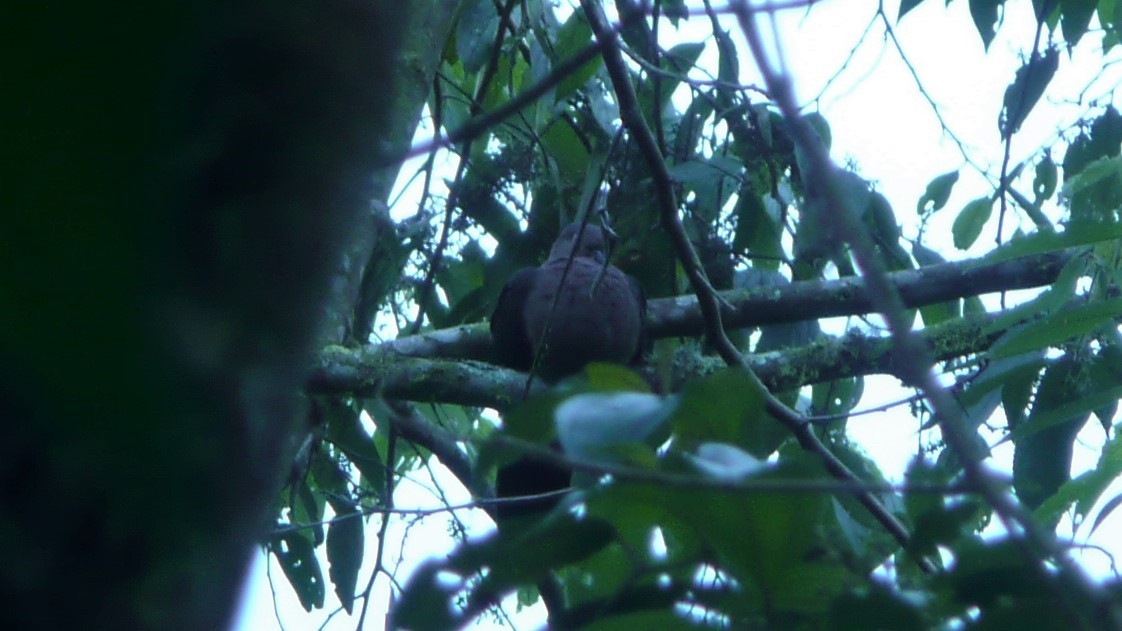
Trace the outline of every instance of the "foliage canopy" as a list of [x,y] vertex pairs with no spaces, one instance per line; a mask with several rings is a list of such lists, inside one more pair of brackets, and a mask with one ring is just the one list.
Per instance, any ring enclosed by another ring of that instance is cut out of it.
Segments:
[[[385,245],[407,269],[375,264],[366,269],[383,317],[405,336],[441,329],[422,343],[405,338],[325,356],[314,388],[328,411],[304,473],[282,495],[279,510],[292,525],[321,521],[329,504],[336,516],[328,527],[284,528],[269,543],[306,608],[323,607],[326,589],[314,549],[325,542],[332,584],[345,610],[353,608],[365,542],[358,511],[390,519],[395,481],[436,455],[469,487],[485,495],[495,466],[522,452],[564,461],[577,471],[578,490],[541,522],[463,543],[448,559],[427,561],[401,589],[394,622],[418,630],[461,626],[513,591],[527,604],[543,593],[552,626],[602,628],[929,628],[941,626],[1063,628],[1122,624],[1117,580],[1089,583],[1053,531],[1066,512],[1080,522],[1101,506],[1092,531],[1122,500],[1102,495],[1122,470],[1113,424],[1122,392],[1122,246],[1122,118],[1109,94],[1052,145],[985,175],[992,187],[955,213],[949,241],[967,251],[996,223],[998,246],[978,259],[948,263],[947,240],[926,230],[936,214],[944,214],[961,172],[935,173],[916,205],[918,233],[905,239],[899,214],[872,182],[830,163],[831,125],[818,112],[793,110],[788,79],[758,43],[753,22],[768,20],[737,2],[722,11],[685,2],[615,3],[617,22],[608,22],[598,2],[559,12],[546,3],[468,1],[457,15],[436,69],[426,111],[458,161],[444,187],[436,184],[434,160],[419,168],[425,183],[414,215],[397,223],[397,242]],[[479,326],[513,271],[539,262],[560,225],[598,209],[621,237],[612,260],[639,279],[652,303],[652,330],[659,341],[643,375],[593,365],[583,378],[520,402],[525,377],[484,365],[487,342]],[[1065,63],[1063,51],[1094,33],[1105,56],[1120,43],[1122,4],[1034,1],[1039,36],[1005,90],[996,136],[1009,145]],[[892,374],[916,391],[909,410],[927,437],[900,486],[893,486],[847,434],[847,422],[870,374]],[[635,415],[602,413],[602,431],[562,459],[541,448],[556,437],[554,410],[584,393],[647,393],[662,395]],[[853,289],[869,303],[778,318],[735,311],[738,299],[791,300],[858,278]],[[1072,480],[1071,463],[1075,437],[1092,419],[1107,432],[1098,465]],[[976,32],[988,48],[1002,22],[1004,1],[970,0]],[[988,458],[993,435],[1014,443],[1011,487],[977,460]],[[942,270],[994,272],[1015,263],[1019,272],[995,288],[937,277]],[[1047,288],[1017,305],[996,308],[979,294],[1028,287]],[[677,329],[660,323],[677,307],[671,297],[693,293],[692,318]],[[712,25],[703,41],[662,42],[689,20]],[[825,334],[816,320],[840,313],[856,316],[842,337]],[[946,289],[940,296],[917,297],[905,284],[911,278]],[[763,65],[763,85],[743,86],[742,66]],[[504,412],[504,429],[495,431],[482,412],[483,402]],[[930,367],[955,378],[949,390],[924,379]],[[1019,534],[983,537],[980,532],[997,519]],[[903,20],[920,2],[904,1],[895,20]],[[699,63],[706,47],[716,51],[715,67]],[[887,332],[863,316],[884,312]],[[461,387],[407,387],[460,379]],[[364,409],[375,419],[372,432],[358,418]]]

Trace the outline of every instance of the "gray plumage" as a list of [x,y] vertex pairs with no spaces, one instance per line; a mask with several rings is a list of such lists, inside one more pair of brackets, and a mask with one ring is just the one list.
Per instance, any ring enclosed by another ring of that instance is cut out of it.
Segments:
[[528,372],[540,345],[542,350],[536,372],[543,380],[552,382],[578,372],[589,362],[633,363],[641,357],[645,340],[644,330],[645,300],[637,282],[612,265],[605,266],[608,254],[606,234],[599,226],[586,225],[580,235],[581,224],[575,223],[564,228],[553,245],[548,260],[539,267],[520,270],[508,281],[501,294],[491,320],[491,331],[498,363]]
[[[644,326],[646,303],[638,283],[614,266],[604,266],[608,256],[607,237],[599,226],[586,225],[582,234],[580,223],[564,227],[553,246],[548,260],[539,267],[522,269],[511,277],[501,293],[490,323],[496,360],[501,364],[523,371],[530,371],[537,349],[543,347],[535,373],[545,382],[554,382],[576,373],[590,362],[636,363],[647,346]],[[496,481],[496,495],[501,498],[536,495],[568,488],[570,481],[570,470],[524,457],[498,470]],[[498,520],[539,515],[557,505],[557,497],[496,505]]]

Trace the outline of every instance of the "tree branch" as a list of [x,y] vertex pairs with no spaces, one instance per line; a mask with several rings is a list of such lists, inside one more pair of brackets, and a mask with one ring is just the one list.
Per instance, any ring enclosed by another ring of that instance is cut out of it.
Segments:
[[[365,397],[378,396],[396,399],[504,409],[521,400],[527,374],[473,360],[432,359],[402,355],[377,347],[355,349],[333,345],[325,350],[307,388],[312,394],[336,394]],[[898,374],[897,358],[892,355],[890,338],[853,333],[840,338],[823,340],[795,349],[751,355],[744,360],[770,392],[782,392],[806,385],[851,377],[875,374]],[[1008,329],[993,327],[994,315],[959,319],[928,328],[919,333],[922,342],[940,362],[982,352]],[[684,348],[676,355],[668,391],[690,379],[705,376],[727,367],[719,358],[699,355],[694,349]],[[1025,319],[1008,325],[1014,326],[1032,318],[1027,313]]]
[[[889,281],[895,286],[907,308],[916,308],[977,295],[1046,286],[1052,283],[1077,250],[1068,249],[1024,256],[995,263],[980,259],[934,265],[915,270],[900,271],[888,274]],[[859,276],[829,281],[799,281],[787,285],[720,292],[718,297],[727,305],[723,310],[723,321],[728,328],[746,328],[764,325],[789,323],[828,317],[863,315],[873,310],[864,279]],[[490,337],[485,324],[469,324],[400,338],[371,347],[377,352],[432,358],[486,360],[491,357]],[[654,339],[679,336],[700,336],[705,330],[696,296],[687,295],[650,300],[648,304],[647,332]]]

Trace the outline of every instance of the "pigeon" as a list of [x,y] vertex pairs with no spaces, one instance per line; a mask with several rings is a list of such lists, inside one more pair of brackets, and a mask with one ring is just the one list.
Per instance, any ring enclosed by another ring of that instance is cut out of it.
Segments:
[[[648,345],[644,328],[646,301],[638,282],[607,262],[608,240],[605,231],[597,226],[574,223],[563,228],[552,248],[548,260],[539,267],[522,269],[511,277],[501,293],[490,323],[496,360],[501,364],[522,371],[531,371],[545,382],[553,383],[579,372],[590,362],[633,364],[639,362]],[[499,498],[542,494],[569,488],[572,472],[564,468],[524,458],[499,469],[495,491]],[[499,503],[496,507],[497,522],[508,523],[510,519],[541,515],[553,508],[559,500],[555,495],[535,500]]]
[[646,303],[638,282],[607,262],[607,239],[603,228],[592,225],[573,223],[563,229],[552,247],[548,260],[539,267],[519,270],[505,285],[491,319],[490,328],[497,363],[522,371],[529,371],[538,358],[534,374],[550,384],[577,373],[590,362],[632,364],[641,359],[646,341],[644,326]]

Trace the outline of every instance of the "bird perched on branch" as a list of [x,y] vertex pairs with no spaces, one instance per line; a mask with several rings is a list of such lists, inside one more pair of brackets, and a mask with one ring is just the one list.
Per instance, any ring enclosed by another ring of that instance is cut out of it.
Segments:
[[[610,238],[600,226],[573,223],[563,229],[552,247],[548,260],[539,267],[521,269],[508,281],[501,293],[490,323],[496,359],[501,364],[523,371],[531,370],[544,381],[552,383],[577,373],[590,362],[635,363],[641,358],[647,344],[644,328],[646,302],[638,282],[608,263]],[[570,483],[570,470],[522,458],[498,471],[496,491],[499,498],[540,494],[567,488]],[[556,497],[541,500],[498,504],[499,519],[541,513],[556,505]]]
[[646,302],[637,281],[607,262],[609,239],[602,227],[577,222],[564,227],[552,248],[548,260],[539,267],[521,269],[504,286],[491,320],[490,329],[498,362],[515,369],[529,371],[537,359],[535,374],[548,382],[554,382],[578,372],[590,362],[632,363],[641,358],[645,342],[644,325]]

